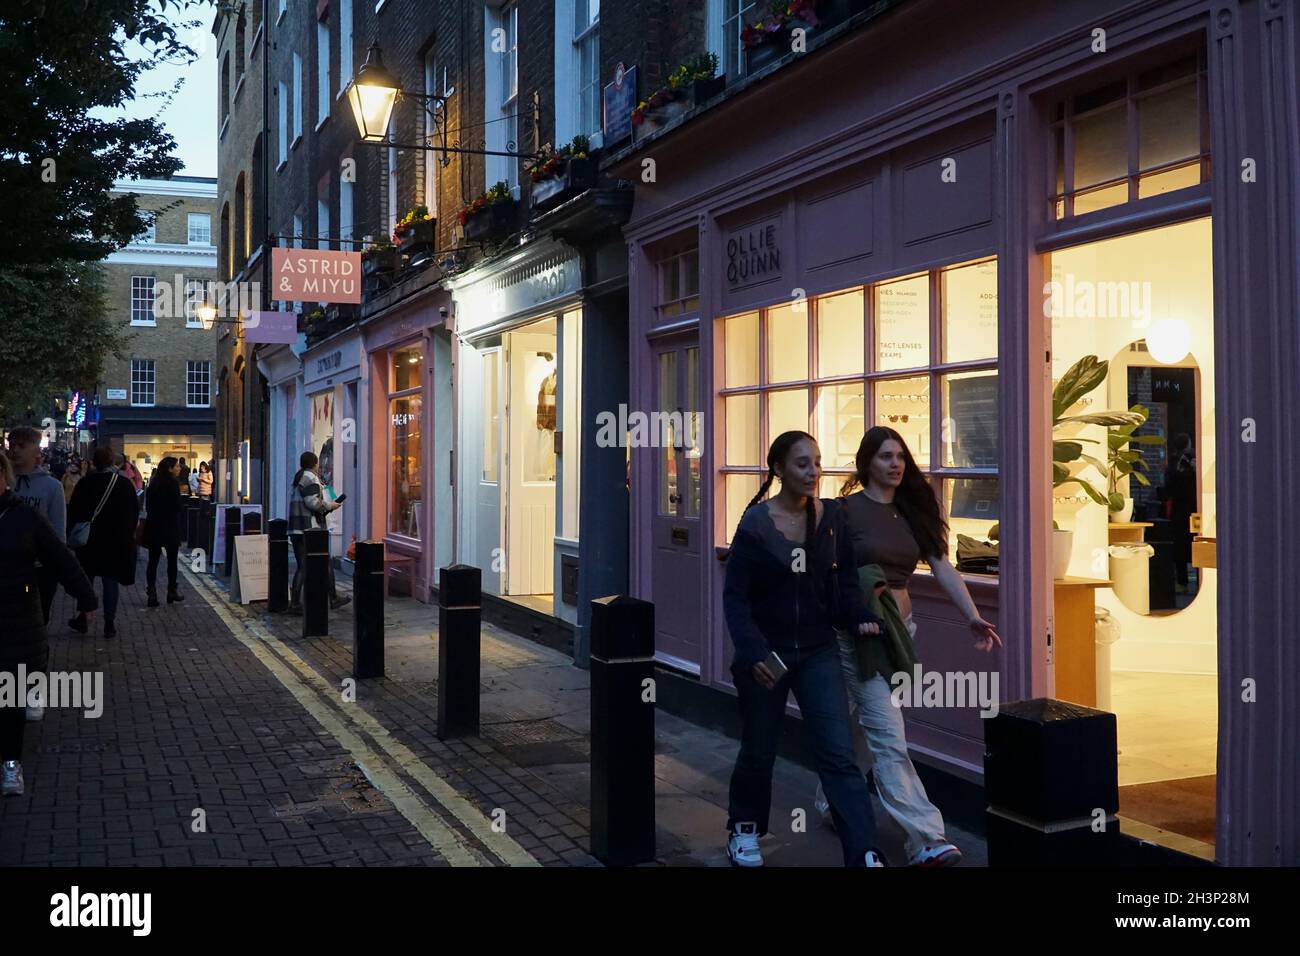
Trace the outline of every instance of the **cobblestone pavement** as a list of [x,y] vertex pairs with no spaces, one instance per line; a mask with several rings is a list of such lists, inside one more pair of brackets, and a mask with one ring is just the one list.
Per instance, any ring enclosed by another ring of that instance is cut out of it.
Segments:
[[[233,606],[220,578],[185,573],[184,604],[145,609],[143,587],[123,589],[118,638],[79,637],[64,626],[72,604],[60,591],[51,628],[51,669],[104,672],[104,716],[90,720],[76,710],[48,709],[44,721],[27,724],[26,796],[0,801],[0,865],[595,865],[589,853],[589,676],[563,655],[485,623],[482,634],[481,736],[438,741],[436,608],[396,597],[386,603],[386,677],[352,681],[352,606],[330,614],[330,637],[302,638],[301,619],[266,612],[264,604]],[[727,783],[737,742],[661,711],[656,716],[657,860],[665,865],[726,866],[723,848]],[[810,812],[815,775],[780,759],[772,793],[774,831],[763,844],[772,865],[838,865],[839,841]],[[981,840],[949,828],[973,865],[984,863]],[[807,807],[808,827],[782,826]],[[884,849],[899,863],[901,845]],[[877,807],[885,839],[891,827]]]

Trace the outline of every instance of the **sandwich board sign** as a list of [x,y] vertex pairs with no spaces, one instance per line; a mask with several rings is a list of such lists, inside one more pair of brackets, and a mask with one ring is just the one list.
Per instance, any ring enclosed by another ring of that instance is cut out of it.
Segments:
[[237,535],[233,540],[235,553],[231,571],[231,598],[241,604],[248,604],[252,601],[268,599],[268,576],[269,554],[268,536],[264,534]]

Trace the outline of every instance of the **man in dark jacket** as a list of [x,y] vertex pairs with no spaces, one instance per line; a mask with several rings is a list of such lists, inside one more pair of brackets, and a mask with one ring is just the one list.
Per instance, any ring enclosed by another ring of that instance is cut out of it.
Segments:
[[[76,600],[80,611],[90,614],[97,607],[94,591],[73,554],[42,515],[20,502],[12,492],[13,472],[9,460],[0,455],[0,622],[0,674],[10,674],[6,681],[16,682],[21,668],[28,673],[44,671],[49,653],[39,592],[37,562],[50,570]],[[24,698],[7,707],[0,703],[0,794],[13,797],[24,792],[21,758],[26,719]],[[27,697],[25,686],[19,697]]]
[[[92,522],[87,544],[77,550],[78,559],[88,578],[101,577],[103,592],[104,638],[116,637],[115,618],[120,584],[129,586],[135,583],[137,559],[134,537],[140,506],[131,482],[112,468],[115,454],[111,448],[101,447],[95,450],[93,460],[95,471],[78,482],[69,505],[68,518],[70,528],[80,521]],[[89,632],[85,616],[80,614],[68,622],[71,628],[83,634]]]

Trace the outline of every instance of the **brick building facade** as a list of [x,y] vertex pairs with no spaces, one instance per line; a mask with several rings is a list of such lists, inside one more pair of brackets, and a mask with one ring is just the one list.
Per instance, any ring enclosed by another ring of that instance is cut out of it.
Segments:
[[99,441],[134,459],[146,476],[163,455],[185,456],[188,463],[212,458],[215,414],[213,408],[215,344],[213,331],[203,329],[194,308],[211,281],[217,278],[217,254],[212,241],[216,222],[216,182],[209,178],[176,176],[169,180],[118,183],[115,191],[136,193],[140,210],[153,218],[152,228],[104,261],[106,303],[114,320],[132,330],[123,356],[107,356],[99,385],[100,409]]

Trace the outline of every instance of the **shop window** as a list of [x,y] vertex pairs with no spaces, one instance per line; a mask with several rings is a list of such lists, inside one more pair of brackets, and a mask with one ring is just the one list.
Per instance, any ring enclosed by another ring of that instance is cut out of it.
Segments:
[[1051,199],[1053,217],[1061,219],[1093,212],[1210,181],[1209,131],[1206,120],[1206,78],[1203,55],[1195,54],[1150,70],[1134,72],[1124,78],[1059,102],[1053,129],[1054,192]]
[[951,266],[720,319],[723,357],[722,422],[723,537],[728,539],[766,471],[765,454],[772,440],[784,430],[810,430],[819,441],[825,474],[821,494],[834,497],[854,471],[857,450],[867,427],[880,424],[896,430],[949,509],[952,545],[957,533],[983,535],[997,518],[997,275],[995,259]]
[[697,247],[688,250],[668,255],[658,261],[659,285],[659,300],[658,313],[662,319],[699,311],[699,257]]
[[421,537],[422,469],[423,460],[422,419],[423,402],[421,389],[423,358],[421,348],[413,347],[392,353],[389,404],[389,532],[417,539]]

